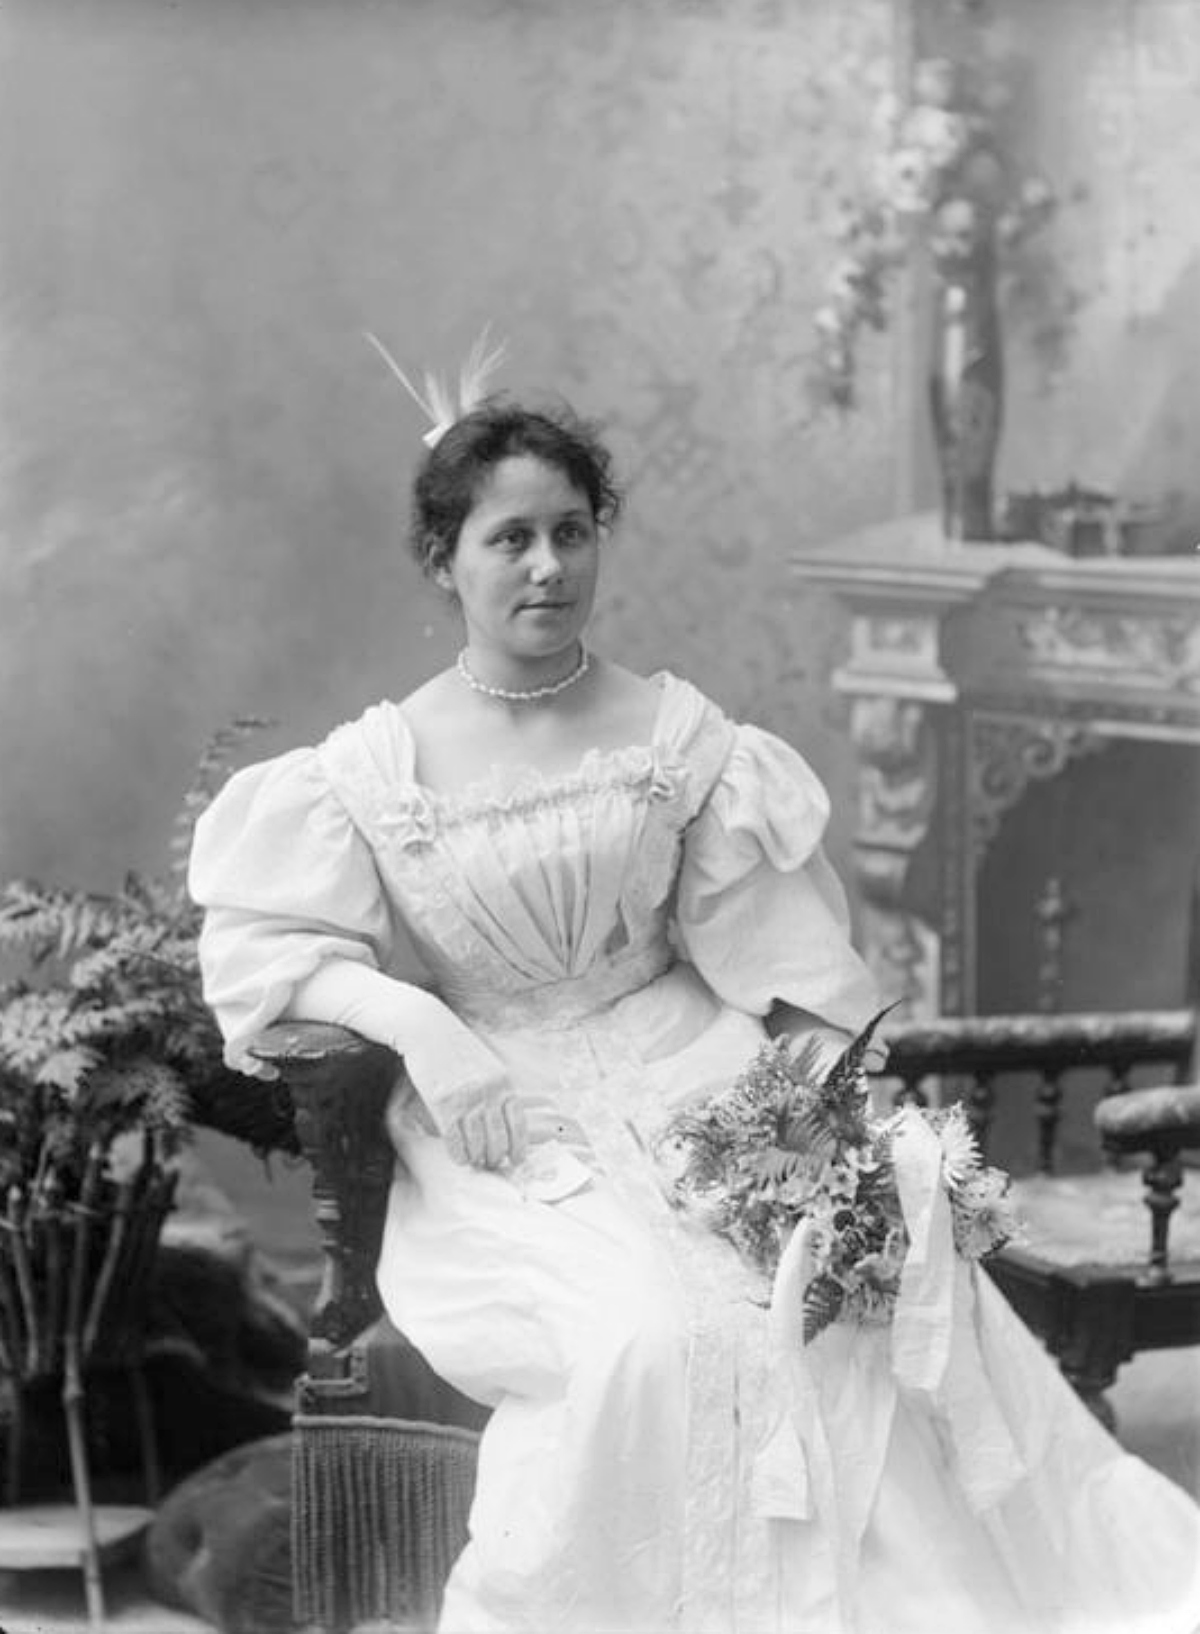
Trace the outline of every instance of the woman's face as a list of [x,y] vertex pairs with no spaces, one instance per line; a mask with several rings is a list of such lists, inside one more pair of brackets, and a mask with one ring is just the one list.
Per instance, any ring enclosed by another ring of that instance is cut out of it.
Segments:
[[592,611],[598,571],[599,532],[587,494],[576,488],[559,468],[528,454],[503,459],[493,469],[461,529],[453,557],[435,571],[437,582],[456,593],[472,650],[511,662],[537,662],[573,648]]

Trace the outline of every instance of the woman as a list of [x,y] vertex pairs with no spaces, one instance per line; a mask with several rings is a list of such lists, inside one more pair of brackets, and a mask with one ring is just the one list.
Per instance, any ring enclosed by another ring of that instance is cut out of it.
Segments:
[[[607,453],[581,423],[488,400],[438,437],[415,483],[414,541],[421,564],[457,602],[466,636],[458,661],[399,704],[382,703],[323,742],[237,774],[197,827],[191,888],[208,911],[201,949],[207,989],[236,1066],[253,1069],[246,1041],[279,1016],[341,1022],[400,1051],[408,1068],[389,1117],[399,1159],[378,1278],[386,1310],[446,1379],[494,1410],[482,1438],[470,1540],[446,1587],[442,1630],[594,1634],[772,1630],[795,1634],[1036,1634],[1106,1627],[1190,1631],[1200,1599],[1184,1604],[1200,1529],[1187,1498],[1104,1436],[998,1297],[980,1286],[974,1351],[952,1342],[953,1412],[895,1382],[883,1331],[834,1324],[801,1368],[786,1338],[786,1292],[768,1322],[769,1292],[728,1246],[668,1206],[648,1149],[672,1109],[728,1083],[757,1050],[767,1025],[841,1049],[878,1008],[870,977],[849,944],[844,898],[819,845],[829,809],[820,783],[791,748],[752,727],[736,726],[686,682],[664,673],[643,679],[583,648],[606,533],[619,509]],[[405,941],[420,955],[428,988],[399,979]],[[975,1428],[997,1425],[1001,1443],[981,1442]]]

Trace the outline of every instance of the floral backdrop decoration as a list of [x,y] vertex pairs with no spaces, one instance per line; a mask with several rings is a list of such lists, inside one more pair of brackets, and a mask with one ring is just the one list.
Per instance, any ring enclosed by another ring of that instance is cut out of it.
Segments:
[[864,329],[884,330],[889,318],[889,291],[901,266],[921,267],[936,255],[938,233],[954,235],[968,229],[985,237],[1000,269],[1013,269],[1020,247],[1049,220],[1057,205],[1054,190],[1042,175],[1020,172],[1011,156],[1016,74],[1012,62],[981,33],[960,59],[929,57],[915,63],[907,100],[889,92],[879,100],[872,123],[881,143],[862,188],[844,202],[838,237],[840,251],[815,318],[817,341],[817,396],[842,410],[855,402],[856,350]]

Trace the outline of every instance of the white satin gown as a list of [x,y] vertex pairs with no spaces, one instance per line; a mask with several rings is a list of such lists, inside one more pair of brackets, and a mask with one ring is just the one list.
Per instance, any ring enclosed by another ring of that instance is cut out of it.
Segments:
[[327,957],[352,957],[397,975],[397,946],[411,941],[437,994],[503,1059],[518,1090],[557,1119],[558,1145],[582,1165],[554,1202],[527,1177],[458,1167],[418,1124],[400,1087],[389,1120],[400,1156],[378,1279],[387,1312],[445,1378],[494,1410],[482,1439],[470,1541],[446,1585],[442,1634],[1192,1634],[1200,1622],[1200,1512],[1177,1486],[1122,1451],[1083,1407],[986,1277],[953,1258],[921,1126],[906,1129],[900,1166],[914,1248],[893,1328],[835,1327],[801,1347],[798,1304],[807,1241],[796,1233],[773,1292],[725,1243],[669,1206],[649,1148],[673,1108],[728,1083],[763,1041],[762,1016],[779,999],[842,1029],[858,1030],[878,1007],[871,979],[849,944],[844,896],[820,849],[828,802],[811,769],[776,737],[732,722],[690,685],[666,673],[652,741],[620,751],[586,753],[574,773],[439,797],[415,782],[413,743],[399,707],[384,702],[322,743],[237,773],[197,827],[191,881],[207,912],[202,951],[206,988],[238,1067],[252,1033],[287,1012],[291,994]]

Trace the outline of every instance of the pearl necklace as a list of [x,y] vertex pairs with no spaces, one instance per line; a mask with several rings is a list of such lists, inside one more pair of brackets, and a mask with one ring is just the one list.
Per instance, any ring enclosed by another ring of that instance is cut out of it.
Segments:
[[482,695],[510,703],[527,703],[554,696],[564,691],[582,679],[589,670],[590,660],[586,649],[581,647],[579,663],[569,674],[556,682],[534,688],[518,690],[501,688],[483,682],[469,669],[465,648],[458,654],[456,665],[459,675],[472,690]]

